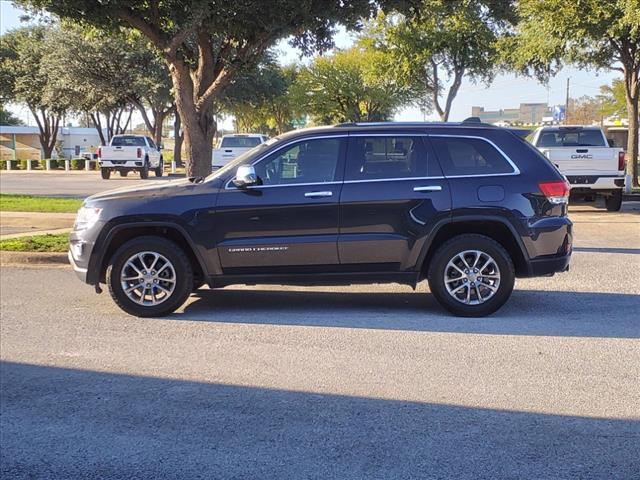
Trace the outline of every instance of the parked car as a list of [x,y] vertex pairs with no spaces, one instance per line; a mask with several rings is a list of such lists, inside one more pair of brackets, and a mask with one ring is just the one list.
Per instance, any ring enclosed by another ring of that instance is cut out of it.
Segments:
[[213,169],[222,167],[240,155],[267,141],[268,137],[262,134],[249,134],[240,134],[224,135],[221,140],[219,147],[213,150],[212,159],[212,165]]
[[572,248],[572,222],[567,218],[568,183],[555,167],[529,143],[505,129],[468,121],[456,124],[400,123],[351,124],[294,131],[268,141],[205,178],[176,181],[168,185],[126,189],[97,194],[84,201],[70,237],[69,259],[80,278],[100,291],[100,284],[106,283],[115,302],[127,313],[139,316],[166,315],[181,306],[193,290],[206,283],[212,288],[235,284],[294,284],[311,285],[396,282],[413,286],[427,278],[432,294],[448,311],[461,316],[485,316],[497,310],[509,299],[516,277],[546,276],[568,270]]
[[111,140],[109,146],[99,147],[97,152],[99,165],[103,179],[109,179],[112,172],[117,171],[122,176],[126,176],[131,171],[138,171],[142,179],[148,178],[149,171],[152,170],[158,178],[163,175],[164,167],[163,158],[160,149],[150,137],[139,135],[114,135]]
[[625,163],[625,154],[623,149],[609,146],[605,135],[601,128],[594,126],[547,126],[537,129],[533,136],[532,144],[542,152],[567,178],[571,186],[571,197],[585,199],[593,201],[598,196],[604,197],[607,210],[612,211],[620,210],[622,203],[622,193],[624,185]]

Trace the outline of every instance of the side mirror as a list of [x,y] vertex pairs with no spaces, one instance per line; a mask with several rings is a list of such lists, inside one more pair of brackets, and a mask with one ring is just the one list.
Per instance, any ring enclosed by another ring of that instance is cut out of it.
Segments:
[[255,171],[254,167],[251,165],[243,165],[237,168],[235,179],[234,177],[233,184],[238,188],[246,188],[246,187],[258,184],[258,178]]

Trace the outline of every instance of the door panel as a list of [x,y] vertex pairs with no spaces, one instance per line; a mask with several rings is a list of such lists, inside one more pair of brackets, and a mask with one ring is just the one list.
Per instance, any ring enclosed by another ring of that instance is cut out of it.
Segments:
[[451,200],[448,183],[442,176],[429,145],[423,137],[415,136],[394,137],[389,135],[382,143],[381,138],[366,137],[350,139],[344,185],[341,196],[341,220],[338,246],[341,264],[346,265],[352,264],[357,269],[367,264],[379,270],[404,270],[413,268],[426,237],[436,223],[450,215]]
[[339,265],[337,246],[339,215],[339,201],[342,185],[340,180],[346,141],[339,138],[300,141],[284,147],[255,165],[257,175],[264,184],[240,190],[231,188],[221,191],[216,209],[218,250],[223,271],[227,273],[275,273],[284,271],[306,273],[309,265]]

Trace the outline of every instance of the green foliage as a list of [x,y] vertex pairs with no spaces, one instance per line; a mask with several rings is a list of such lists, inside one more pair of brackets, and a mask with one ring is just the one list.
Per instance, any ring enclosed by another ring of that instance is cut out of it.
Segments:
[[385,53],[393,59],[394,69],[389,71],[406,82],[423,85],[430,97],[426,107],[431,103],[443,120],[448,120],[451,105],[465,77],[474,82],[482,81],[489,84],[497,71],[499,60],[498,47],[502,38],[507,36],[514,18],[510,0],[422,0],[406,15],[380,13],[374,22],[367,26],[361,42]]
[[77,211],[82,204],[83,200],[71,198],[45,197],[24,195],[0,194],[0,211],[36,212],[59,213],[72,213]]
[[[23,170],[27,170],[28,168],[28,160],[22,159],[23,160],[18,160],[18,163],[19,169]],[[31,163],[31,168],[36,170],[39,166],[39,161],[37,160],[32,160]]]
[[[17,126],[24,125],[24,122],[19,118],[14,115],[9,111],[4,109],[4,107],[0,102],[0,125],[13,126]],[[0,73],[0,82],[3,75]]]
[[346,122],[379,121],[389,120],[398,109],[415,101],[421,94],[415,86],[402,81],[389,73],[391,59],[384,52],[363,46],[358,46],[347,50],[337,52],[329,56],[319,57],[307,68],[302,68],[292,90],[295,103],[300,106],[301,110],[310,113],[315,124],[328,124]]
[[85,167],[85,159],[80,158],[70,159],[70,169],[73,170],[83,170]]
[[611,85],[602,85],[600,88],[600,94],[598,98],[602,104],[603,116],[614,116],[622,118],[628,115],[625,94],[625,89],[623,81],[618,79],[614,79]]
[[0,240],[0,250],[5,251],[41,252],[66,252],[68,249],[68,234],[46,234],[27,237],[23,237],[12,239]]

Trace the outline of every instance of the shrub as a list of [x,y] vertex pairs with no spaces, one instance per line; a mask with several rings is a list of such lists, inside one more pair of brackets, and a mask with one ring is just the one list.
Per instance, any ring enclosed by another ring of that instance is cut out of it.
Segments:
[[80,158],[76,158],[71,160],[70,165],[71,170],[81,170],[85,168],[85,159]]
[[[19,160],[19,168],[22,170],[27,170],[28,162],[28,160]],[[31,163],[31,168],[34,169],[38,168],[39,164],[39,160],[32,160]]]

